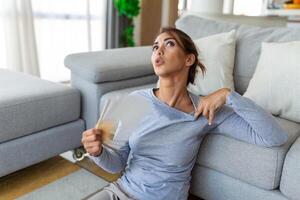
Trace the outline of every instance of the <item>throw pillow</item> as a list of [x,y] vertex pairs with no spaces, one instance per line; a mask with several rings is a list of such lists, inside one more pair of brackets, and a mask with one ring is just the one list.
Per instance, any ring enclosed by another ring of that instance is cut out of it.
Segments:
[[300,100],[299,102],[300,94],[300,61],[299,57],[300,49],[300,41],[292,41],[294,42],[276,43],[262,43],[261,54],[254,74],[244,95],[243,96],[250,98],[259,105],[273,114],[296,122],[300,122]]

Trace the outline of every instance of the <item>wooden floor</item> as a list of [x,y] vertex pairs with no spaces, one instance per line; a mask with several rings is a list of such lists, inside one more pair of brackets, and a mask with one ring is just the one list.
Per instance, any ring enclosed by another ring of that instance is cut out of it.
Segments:
[[0,177],[0,200],[14,199],[25,194],[50,183],[75,171],[80,169],[80,167],[66,160],[59,156],[57,156],[48,160],[16,172],[4,177]]
[[[112,174],[108,173],[102,169],[97,166],[89,160],[85,159],[79,162],[73,163],[59,156],[55,157],[40,163],[0,178],[0,200],[8,200],[15,199],[38,188],[42,187],[52,182],[70,174],[82,168],[83,168],[100,177],[104,179],[109,182],[116,180],[121,174]],[[191,195],[188,200],[200,200],[199,198]]]

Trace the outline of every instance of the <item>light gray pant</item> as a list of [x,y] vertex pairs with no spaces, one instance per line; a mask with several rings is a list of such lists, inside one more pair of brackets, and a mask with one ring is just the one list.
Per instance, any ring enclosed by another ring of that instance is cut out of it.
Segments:
[[127,194],[121,190],[117,183],[113,182],[114,183],[111,183],[98,192],[97,192],[91,196],[85,199],[90,200],[135,200],[127,195],[129,194]]

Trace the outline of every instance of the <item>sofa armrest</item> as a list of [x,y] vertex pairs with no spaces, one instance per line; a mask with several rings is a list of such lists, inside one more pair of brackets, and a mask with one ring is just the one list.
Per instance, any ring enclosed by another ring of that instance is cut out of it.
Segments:
[[86,129],[94,127],[98,120],[100,111],[100,102],[103,95],[109,92],[128,88],[137,87],[149,84],[153,84],[157,81],[157,77],[154,72],[151,62],[151,49],[149,45],[145,47],[131,47],[127,48],[111,49],[95,52],[80,53],[69,55],[65,58],[65,66],[71,70],[71,85],[79,90],[81,94],[81,118],[85,121]]
[[66,57],[64,62],[66,67],[70,69],[72,73],[73,73],[90,82],[96,83],[114,81],[122,80],[146,76],[155,74],[151,62],[151,49],[149,45],[144,47],[129,47],[125,48],[109,49],[101,51],[71,54]]
[[300,193],[300,137],[298,137],[298,138],[291,147],[288,152],[285,159],[284,164],[282,171],[282,173],[280,185],[280,190],[284,195],[290,199],[299,199]]

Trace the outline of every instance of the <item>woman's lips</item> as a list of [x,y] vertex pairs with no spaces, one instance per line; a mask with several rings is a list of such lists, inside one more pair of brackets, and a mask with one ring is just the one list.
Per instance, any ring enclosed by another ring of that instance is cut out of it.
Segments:
[[155,60],[155,66],[159,66],[164,64],[164,61],[161,57],[157,57]]

